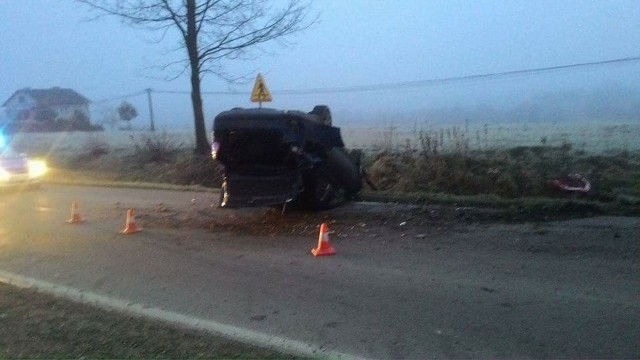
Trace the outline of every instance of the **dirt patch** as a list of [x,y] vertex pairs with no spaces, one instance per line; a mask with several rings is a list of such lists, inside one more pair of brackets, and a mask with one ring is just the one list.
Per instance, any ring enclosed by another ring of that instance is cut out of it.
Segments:
[[169,326],[158,321],[144,319],[103,310],[86,305],[78,304],[26,289],[20,289],[0,283],[0,358],[225,358],[293,359],[294,357],[213,336],[208,334]]
[[421,228],[446,229],[475,224],[541,222],[594,216],[601,213],[597,208],[565,206],[561,208],[547,208],[541,205],[533,209],[510,207],[495,208],[491,207],[450,205],[421,205],[401,203],[366,202],[349,202],[331,210],[316,212],[293,210],[283,214],[281,207],[267,208],[218,209],[213,193],[209,202],[198,201],[191,204],[186,203],[179,206],[160,203],[154,208],[139,209],[136,216],[149,227],[170,228],[184,228],[201,229],[213,232],[229,232],[239,235],[273,236],[278,235],[309,235],[318,232],[320,224],[326,223],[333,229],[353,234],[366,233],[372,226],[400,230],[405,229],[408,224]]
[[[328,224],[332,239],[363,239],[374,238],[396,243],[399,247],[433,242],[436,237],[445,239],[443,243],[433,243],[434,248],[450,246],[448,234],[476,232],[482,229],[509,229],[507,233],[515,231],[521,233],[520,241],[512,241],[513,236],[505,236],[501,233],[495,234],[491,241],[484,240],[472,246],[486,247],[492,249],[509,249],[513,251],[531,253],[546,253],[561,256],[595,254],[620,259],[627,258],[628,249],[637,249],[634,239],[633,228],[621,228],[588,224],[599,224],[605,217],[579,211],[571,211],[571,207],[562,212],[551,211],[533,216],[529,213],[506,208],[501,209],[478,207],[443,205],[419,205],[396,203],[352,202],[331,210],[320,212],[310,212],[292,211],[284,215],[277,209],[218,209],[215,200],[208,202],[198,199],[194,204],[174,205],[162,205],[155,208],[139,209],[138,217],[146,228],[178,228],[187,230],[198,229],[214,233],[227,233],[234,236],[254,236],[262,238],[293,237],[313,240],[318,237],[319,228],[322,223]],[[572,219],[583,225],[568,230],[558,226],[556,221]],[[609,241],[589,235],[590,226],[596,226]],[[576,233],[561,235],[555,234],[566,230]]]
[[207,206],[192,206],[170,207],[160,204],[154,209],[139,209],[136,217],[149,227],[172,228],[194,228],[217,232],[229,232],[239,235],[271,236],[278,235],[308,235],[317,233],[321,223],[327,223],[330,227],[356,234],[366,232],[369,227],[387,227],[393,229],[399,229],[409,222],[416,226],[440,228],[480,222],[492,222],[506,215],[506,210],[502,210],[447,206],[423,206],[404,204],[396,204],[353,202],[328,211],[317,212],[292,211],[283,216],[280,208],[236,209],[219,210],[214,202]]

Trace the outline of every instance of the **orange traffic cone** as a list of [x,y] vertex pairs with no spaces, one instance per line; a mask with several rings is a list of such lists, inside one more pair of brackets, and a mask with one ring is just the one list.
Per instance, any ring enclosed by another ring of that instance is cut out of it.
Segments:
[[132,234],[137,233],[142,231],[142,227],[138,226],[136,222],[133,209],[128,209],[127,212],[125,227],[121,232],[121,234]]
[[67,223],[74,224],[81,223],[85,221],[85,219],[81,217],[78,213],[77,208],[77,204],[74,200],[71,205],[71,217],[67,222]]
[[320,228],[317,248],[312,249],[311,251],[314,256],[320,256],[335,255],[336,251],[329,242],[328,229],[327,224],[323,223]]

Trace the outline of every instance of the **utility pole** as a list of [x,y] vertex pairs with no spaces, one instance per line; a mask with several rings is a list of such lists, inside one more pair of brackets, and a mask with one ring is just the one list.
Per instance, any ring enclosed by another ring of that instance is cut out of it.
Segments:
[[154,132],[155,130],[154,119],[153,110],[152,99],[151,94],[152,90],[151,88],[147,88],[146,90],[148,97],[149,114],[150,118],[150,131]]

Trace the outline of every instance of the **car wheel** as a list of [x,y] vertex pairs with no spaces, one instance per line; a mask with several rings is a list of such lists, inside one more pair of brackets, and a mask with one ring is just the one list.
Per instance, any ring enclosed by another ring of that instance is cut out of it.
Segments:
[[358,166],[354,163],[346,152],[341,148],[332,148],[327,154],[326,162],[332,178],[339,184],[340,188],[344,189],[345,195],[347,199],[353,198],[360,190],[362,186],[362,180]]
[[304,190],[302,194],[302,206],[307,209],[312,210],[320,210],[329,209],[337,206],[340,202],[339,196],[340,190],[339,188],[328,174],[325,166],[312,170],[304,179]]
[[317,118],[319,123],[320,123],[327,126],[332,126],[332,118],[330,110],[328,106],[324,105],[316,105],[313,109],[309,114],[315,115]]

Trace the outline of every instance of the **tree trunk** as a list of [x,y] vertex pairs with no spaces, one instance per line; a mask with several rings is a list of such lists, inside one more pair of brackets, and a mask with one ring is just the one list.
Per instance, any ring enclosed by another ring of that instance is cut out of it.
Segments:
[[199,74],[197,70],[192,70],[191,82],[192,88],[191,96],[194,114],[195,135],[196,139],[195,153],[205,155],[210,152],[210,145],[207,138],[203,108],[201,95]]
[[196,28],[196,16],[195,11],[196,7],[195,0],[187,0],[187,32],[185,40],[190,63],[191,75],[191,83],[192,89],[191,96],[194,115],[195,135],[196,142],[194,151],[196,154],[207,155],[210,151],[210,147],[207,139],[200,86],[201,85],[200,72],[200,64],[198,54],[198,34]]

